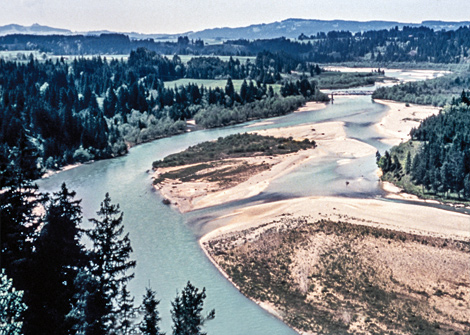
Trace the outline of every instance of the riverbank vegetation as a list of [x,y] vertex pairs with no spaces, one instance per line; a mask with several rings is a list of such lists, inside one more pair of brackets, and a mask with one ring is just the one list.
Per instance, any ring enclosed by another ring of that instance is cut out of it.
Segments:
[[276,221],[243,231],[226,234],[205,242],[204,246],[214,260],[246,296],[272,307],[287,324],[301,331],[322,334],[354,334],[363,333],[386,334],[435,334],[464,333],[470,331],[466,316],[470,309],[470,298],[466,292],[469,279],[465,277],[470,249],[468,242],[454,241],[447,239],[416,235],[366,226],[324,220],[313,222],[308,217],[294,218],[287,214]]
[[214,141],[203,142],[189,148],[179,153],[169,155],[162,160],[153,162],[153,168],[177,166],[226,159],[230,159],[244,157],[281,155],[308,149],[316,147],[315,142],[307,139],[300,141],[296,141],[291,138],[281,138],[270,136],[263,136],[256,134],[243,133],[245,134],[236,134],[221,138]]
[[320,89],[344,89],[358,87],[368,86],[372,86],[378,82],[383,82],[386,80],[391,81],[395,80],[393,78],[389,78],[385,76],[385,71],[378,68],[370,72],[354,72],[350,73],[346,72],[344,73],[333,71],[328,71],[324,72],[320,75],[315,77],[317,84]]
[[411,140],[398,146],[392,148],[390,152],[386,151],[382,157],[378,156],[378,165],[383,173],[382,180],[390,181],[401,187],[407,192],[426,198],[434,198],[446,201],[470,201],[470,101],[467,93],[463,92],[459,98],[454,98],[453,103],[447,106],[437,115],[424,120],[418,128],[411,131]]
[[451,103],[456,95],[460,95],[463,90],[467,90],[470,86],[470,69],[466,69],[445,76],[424,81],[409,82],[403,84],[386,87],[381,87],[375,90],[372,96],[373,99],[380,99],[391,100],[408,103],[431,105],[441,107]]
[[[203,127],[216,127],[264,117],[281,115],[291,112],[308,100],[328,100],[327,96],[320,93],[314,81],[305,77],[295,82],[283,81],[278,71],[288,71],[299,64],[319,70],[318,66],[308,65],[288,56],[265,52],[259,54],[255,62],[243,64],[231,58],[227,62],[211,56],[184,63],[176,56],[170,59],[144,49],[139,49],[130,53],[127,61],[97,57],[41,61],[31,58],[23,63],[0,60],[0,160],[13,163],[15,151],[22,150],[34,151],[37,157],[31,163],[36,169],[36,178],[46,169],[54,169],[73,163],[113,157],[127,153],[128,146],[186,131],[186,120],[194,117]],[[202,85],[190,83],[172,88],[164,85],[165,80],[182,78],[188,76],[205,79],[224,78],[224,87],[207,88]],[[231,76],[243,79],[238,90],[234,87]],[[276,93],[270,83],[276,82],[281,93]],[[216,114],[222,121],[213,120]]]
[[[296,141],[291,138],[281,138],[244,133],[232,135],[212,141],[198,144],[178,153],[167,156],[162,160],[153,162],[153,169],[172,167],[178,167],[174,169],[166,169],[154,178],[153,185],[158,185],[169,180],[185,183],[190,182],[199,182],[204,183],[206,191],[212,185],[218,185],[212,191],[226,189],[237,185],[254,175],[270,169],[273,163],[267,157],[288,154],[317,147],[315,142],[310,140]],[[240,160],[240,158],[260,157],[264,160],[254,161]],[[198,189],[193,183],[193,188]]]

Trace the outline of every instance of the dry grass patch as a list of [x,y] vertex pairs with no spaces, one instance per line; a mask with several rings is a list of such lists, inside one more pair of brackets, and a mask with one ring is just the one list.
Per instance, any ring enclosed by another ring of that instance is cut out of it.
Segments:
[[284,216],[277,221],[244,231],[223,236],[205,243],[204,247],[244,294],[256,300],[274,304],[286,323],[302,331],[321,334],[466,334],[470,331],[469,314],[470,316],[470,246],[468,242],[416,235],[377,228],[323,220],[312,222],[308,217],[298,218]]

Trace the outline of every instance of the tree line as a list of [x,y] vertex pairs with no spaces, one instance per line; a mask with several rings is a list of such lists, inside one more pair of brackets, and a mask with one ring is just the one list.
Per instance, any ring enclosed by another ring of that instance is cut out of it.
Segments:
[[375,90],[372,96],[373,99],[383,99],[410,103],[432,105],[442,107],[448,104],[455,104],[455,96],[459,94],[470,86],[469,68],[465,70],[450,74],[444,76],[423,81],[410,82],[386,87],[380,87]]
[[[136,307],[127,286],[135,275],[131,272],[137,262],[131,259],[132,248],[129,236],[125,231],[122,212],[117,204],[113,204],[107,192],[95,218],[88,220],[93,224],[91,229],[80,228],[83,219],[80,201],[75,198],[76,194],[63,184],[58,192],[43,195],[26,177],[27,173],[15,166],[9,166],[3,175],[0,196],[1,245],[0,324],[2,334],[49,335],[77,334],[90,335],[128,334],[163,335],[160,329],[159,302],[154,291],[148,287],[140,305]],[[203,316],[203,306],[206,295],[205,288],[200,290],[188,282],[172,303],[171,312],[173,323],[173,335],[190,334],[203,334],[202,329],[205,322],[214,318],[214,310]],[[85,234],[91,242],[91,247],[85,248],[82,238]]]
[[[90,59],[76,58],[71,61],[63,59],[42,61],[32,58],[25,62],[13,62],[0,60],[0,154],[2,160],[12,160],[16,150],[36,150],[37,160],[31,163],[37,168],[36,178],[45,169],[53,169],[72,163],[112,157],[127,153],[127,146],[161,137],[180,133],[186,130],[185,120],[193,117],[205,109],[232,109],[268,99],[278,99],[283,102],[285,96],[300,94],[308,99],[325,98],[320,95],[314,82],[303,80],[290,85],[300,89],[294,89],[280,96],[266,83],[277,81],[280,76],[278,71],[288,70],[297,63],[288,63],[288,58],[269,53],[261,53],[255,62],[241,63],[237,60],[224,61],[207,58],[190,61],[187,66],[175,55],[171,60],[147,49],[132,51],[127,61],[97,57]],[[207,88],[196,83],[172,87],[165,85],[165,80],[182,78],[189,75],[201,78],[227,77],[226,87]],[[235,89],[230,75],[245,79],[238,93]],[[243,118],[233,118],[230,122],[243,122]],[[319,71],[318,67],[311,65],[312,71]],[[288,106],[283,114],[293,110]]]
[[384,179],[395,181],[402,186],[406,186],[406,182],[420,186],[422,193],[434,194],[443,198],[470,199],[470,94],[464,91],[459,98],[454,98],[452,103],[445,107],[438,115],[432,116],[423,121],[419,127],[411,131],[411,142],[393,148],[378,159],[378,164],[384,174]]
[[202,41],[191,41],[185,36],[180,36],[176,42],[158,42],[152,39],[138,40],[130,40],[128,36],[121,34],[102,34],[98,36],[61,36],[57,35],[49,36],[22,35],[18,34],[0,37],[0,47],[6,50],[38,50],[59,55],[128,54],[133,50],[142,47],[162,54],[255,56],[260,52],[266,50],[270,52],[283,52],[291,56],[305,61],[322,63],[356,61],[364,61],[381,63],[386,62],[420,62],[443,63],[461,63],[467,58],[470,45],[470,29],[467,25],[455,30],[442,30],[436,31],[426,27],[412,27],[406,26],[401,29],[397,27],[391,29],[375,30],[353,33],[346,31],[331,31],[327,33],[322,32],[309,37],[302,33],[297,40],[283,38],[249,40],[243,39],[229,40],[217,45],[207,45]]

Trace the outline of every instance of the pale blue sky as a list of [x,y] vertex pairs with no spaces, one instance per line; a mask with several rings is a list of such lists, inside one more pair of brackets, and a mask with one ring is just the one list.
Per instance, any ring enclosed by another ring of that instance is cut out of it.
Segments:
[[234,0],[228,1],[208,0],[37,0],[0,0],[0,25],[15,23],[25,25],[36,23],[76,31],[99,30],[107,30],[127,32],[158,33],[179,33],[217,27],[236,27],[278,21],[289,18],[322,19],[326,20],[339,19],[364,21],[373,20],[384,20],[419,23],[424,20],[462,21],[470,20],[470,6],[467,0],[374,0],[290,0],[286,1],[266,0]]

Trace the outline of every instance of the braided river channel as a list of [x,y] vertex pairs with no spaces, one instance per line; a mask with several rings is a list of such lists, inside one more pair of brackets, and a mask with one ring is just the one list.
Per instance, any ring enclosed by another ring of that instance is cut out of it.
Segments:
[[[88,219],[95,217],[105,193],[109,192],[113,203],[119,203],[124,215],[125,230],[129,233],[133,249],[132,258],[136,260],[135,277],[129,284],[136,305],[140,304],[146,287],[151,286],[157,293],[157,298],[161,300],[159,310],[162,319],[161,326],[167,334],[171,334],[171,302],[186,284],[188,280],[198,288],[206,287],[207,298],[205,302],[206,312],[214,307],[217,316],[204,327],[208,334],[231,335],[286,335],[297,333],[244,296],[227,280],[217,270],[199,247],[198,240],[200,236],[210,230],[209,219],[217,217],[230,209],[254,203],[301,196],[321,195],[336,195],[363,198],[380,198],[383,192],[378,182],[374,155],[358,159],[352,164],[346,164],[334,159],[320,165],[311,162],[276,180],[261,194],[252,198],[212,208],[181,214],[176,209],[162,204],[162,197],[152,187],[151,170],[152,162],[195,144],[231,134],[262,129],[328,121],[345,121],[347,136],[374,146],[383,153],[389,147],[380,141],[380,136],[375,131],[373,125],[385,115],[388,107],[372,102],[370,95],[338,95],[324,109],[291,114],[273,119],[256,121],[231,127],[191,132],[168,138],[161,139],[132,148],[126,156],[85,164],[37,181],[42,192],[56,192],[64,181],[68,188],[77,192],[77,198],[82,199],[83,217],[83,227],[89,227]],[[416,80],[439,75],[433,72],[386,70],[386,75],[401,80]],[[361,179],[360,187],[346,187],[344,177],[353,180]],[[374,87],[362,87],[353,91],[373,91]],[[327,93],[345,93],[336,90]]]

